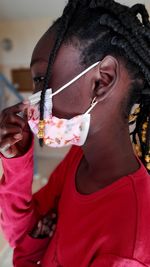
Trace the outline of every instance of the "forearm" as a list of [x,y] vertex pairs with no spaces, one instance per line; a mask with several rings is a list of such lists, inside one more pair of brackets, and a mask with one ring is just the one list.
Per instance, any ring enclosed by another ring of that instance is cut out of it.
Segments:
[[1,219],[1,225],[7,239],[12,247],[15,247],[20,240],[26,233],[28,231],[33,227],[38,216],[33,206],[32,199],[32,191],[33,169],[33,143],[28,152],[23,156],[18,158],[10,159],[2,158],[2,163],[4,171],[4,174],[1,180],[0,187],[0,197]]
[[18,246],[14,249],[13,260],[14,267],[32,267],[37,266],[37,262],[39,267],[40,266],[41,266],[40,262],[42,259],[44,255],[50,241],[50,239],[49,237],[42,239],[37,239],[31,238],[28,234],[23,240],[19,246]]

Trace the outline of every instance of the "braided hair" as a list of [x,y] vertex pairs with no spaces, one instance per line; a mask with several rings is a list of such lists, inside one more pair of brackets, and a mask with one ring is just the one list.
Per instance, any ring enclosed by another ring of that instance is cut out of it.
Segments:
[[[95,62],[101,60],[107,55],[111,55],[123,59],[125,63],[130,75],[138,81],[142,80],[142,85],[137,82],[130,91],[130,95],[128,100],[128,104],[126,108],[126,116],[128,117],[134,104],[138,104],[139,106],[130,117],[130,124],[134,124],[134,128],[131,133],[133,143],[138,155],[146,166],[150,172],[150,51],[149,47],[150,39],[150,26],[149,15],[144,5],[140,4],[137,4],[131,7],[118,3],[113,0],[69,0],[64,10],[62,16],[53,24],[57,25],[56,30],[56,38],[54,46],[50,54],[44,87],[42,91],[40,105],[40,119],[42,122],[44,115],[44,105],[45,93],[51,77],[52,69],[57,53],[62,43],[70,43],[76,47],[80,46],[81,55],[80,59],[80,63],[86,67]],[[42,139],[40,143],[42,144]]]

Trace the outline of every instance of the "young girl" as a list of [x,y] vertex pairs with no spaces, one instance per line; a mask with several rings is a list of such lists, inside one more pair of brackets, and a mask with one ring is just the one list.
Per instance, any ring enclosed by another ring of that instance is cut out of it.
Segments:
[[[14,255],[13,262],[15,267],[32,267],[37,265],[45,267],[150,267],[150,177],[148,173],[150,169],[150,54],[149,46],[150,38],[150,28],[149,17],[144,5],[138,4],[130,8],[111,0],[70,0],[64,10],[63,14],[41,38],[34,50],[31,62],[31,68],[34,84],[34,94],[27,102],[18,104],[3,111],[0,116],[0,145],[1,155],[4,171],[0,187],[1,225],[10,244],[14,249]],[[47,185],[38,192],[32,196],[31,192],[33,172],[33,139],[31,131],[38,136],[41,145],[45,144],[54,147],[73,145],[70,151],[51,176]],[[28,119],[19,113],[28,109]],[[132,124],[131,139],[129,132],[129,123]]]

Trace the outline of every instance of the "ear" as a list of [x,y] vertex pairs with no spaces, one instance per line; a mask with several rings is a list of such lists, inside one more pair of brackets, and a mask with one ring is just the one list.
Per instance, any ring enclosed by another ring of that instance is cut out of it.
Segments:
[[116,86],[119,76],[119,64],[117,60],[112,56],[107,56],[99,63],[98,68],[97,79],[95,83],[94,94],[97,98],[97,101],[101,101],[108,97],[108,96]]

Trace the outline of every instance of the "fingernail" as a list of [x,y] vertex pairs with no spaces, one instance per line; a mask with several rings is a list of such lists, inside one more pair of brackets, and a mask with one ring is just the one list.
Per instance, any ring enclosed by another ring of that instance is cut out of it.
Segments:
[[18,134],[14,135],[14,138],[17,139],[21,139],[22,137],[22,135],[21,134]]
[[30,103],[29,100],[25,100],[22,102],[24,105],[28,105]]
[[56,229],[56,225],[55,224],[52,226],[52,230],[55,230]]
[[39,220],[38,227],[39,228],[41,228],[42,224],[41,220],[40,222]]
[[53,232],[50,232],[49,237],[52,237],[53,236]]
[[[16,154],[12,154],[8,155],[7,153],[6,158],[10,159],[16,156]],[[4,154],[4,156],[5,156],[5,155]]]
[[5,151],[12,146],[10,144],[6,144],[2,149]]

